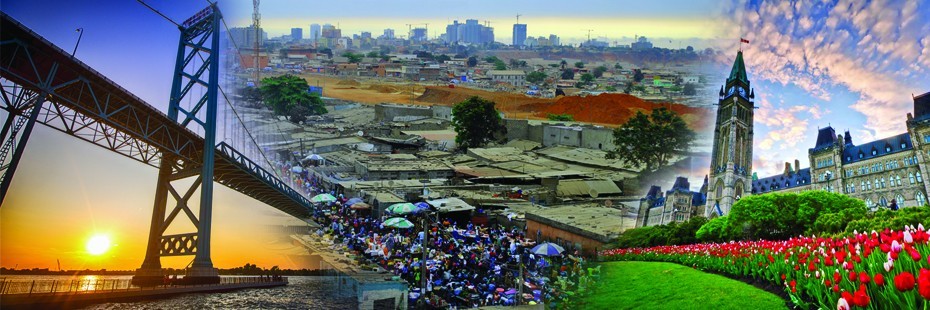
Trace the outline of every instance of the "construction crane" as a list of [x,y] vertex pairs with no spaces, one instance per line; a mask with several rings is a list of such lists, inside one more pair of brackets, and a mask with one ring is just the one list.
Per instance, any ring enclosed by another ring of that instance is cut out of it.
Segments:
[[586,44],[591,42],[591,38],[590,35],[593,30],[591,29],[582,29],[582,31],[587,31],[587,39]]
[[260,76],[260,43],[261,37],[260,22],[261,16],[259,10],[260,0],[253,0],[253,25],[255,33],[255,40],[253,43],[253,62],[254,68],[253,77],[255,85],[258,85]]
[[519,19],[521,15],[522,17],[522,15],[518,13],[516,16],[516,24],[519,24]]
[[404,24],[408,26],[408,38],[412,39],[413,37],[412,28],[413,24]]

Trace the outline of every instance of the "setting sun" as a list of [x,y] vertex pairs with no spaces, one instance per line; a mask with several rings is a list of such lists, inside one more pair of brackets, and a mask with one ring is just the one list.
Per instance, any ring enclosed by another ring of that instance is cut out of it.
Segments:
[[109,237],[105,235],[95,235],[87,242],[86,247],[87,252],[93,255],[99,255],[104,253],[110,248],[111,244]]

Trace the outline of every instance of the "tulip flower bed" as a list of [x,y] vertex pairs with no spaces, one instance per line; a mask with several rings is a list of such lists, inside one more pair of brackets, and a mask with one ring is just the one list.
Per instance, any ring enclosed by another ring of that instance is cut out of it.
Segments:
[[702,270],[730,275],[737,278],[760,280],[784,287],[787,294],[794,303],[803,308],[838,309],[930,309],[930,246],[927,232],[920,224],[917,228],[907,227],[901,231],[885,230],[881,232],[857,233],[845,238],[799,237],[783,241],[750,241],[608,250],[600,253],[608,260],[672,262]]

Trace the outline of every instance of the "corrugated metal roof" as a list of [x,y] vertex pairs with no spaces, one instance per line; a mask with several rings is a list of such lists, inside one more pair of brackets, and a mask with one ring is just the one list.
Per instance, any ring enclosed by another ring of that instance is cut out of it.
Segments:
[[441,213],[453,212],[474,210],[475,208],[464,201],[458,198],[446,198],[442,199],[425,201],[430,205],[434,207]]
[[597,179],[599,180],[564,180],[560,181],[557,187],[557,192],[559,196],[593,196],[619,194],[622,192],[617,185],[611,180]]

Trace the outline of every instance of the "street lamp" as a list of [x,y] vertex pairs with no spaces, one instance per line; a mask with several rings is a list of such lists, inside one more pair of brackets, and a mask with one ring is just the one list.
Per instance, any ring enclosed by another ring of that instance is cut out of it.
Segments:
[[83,34],[83,28],[81,27],[82,28],[77,28],[76,31],[77,32],[79,33],[79,37],[72,53],[72,57],[74,57],[75,54],[81,39]]

